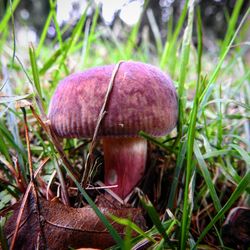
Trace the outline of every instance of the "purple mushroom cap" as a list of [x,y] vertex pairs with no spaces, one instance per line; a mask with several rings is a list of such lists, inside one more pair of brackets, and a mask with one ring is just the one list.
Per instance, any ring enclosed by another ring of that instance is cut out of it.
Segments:
[[[115,77],[112,90],[109,97],[106,109],[107,113],[102,121],[100,128],[98,132],[98,137],[129,137],[137,136],[139,131],[144,131],[149,134],[156,136],[164,135],[171,131],[176,125],[178,114],[178,102],[175,88],[170,78],[164,73],[157,68],[151,65],[138,62],[129,61],[127,62],[122,62]],[[49,117],[53,131],[60,137],[71,138],[75,137],[82,138],[92,138],[108,86],[115,65],[109,65],[92,68],[80,73],[70,75],[60,82],[51,101],[49,109]]]

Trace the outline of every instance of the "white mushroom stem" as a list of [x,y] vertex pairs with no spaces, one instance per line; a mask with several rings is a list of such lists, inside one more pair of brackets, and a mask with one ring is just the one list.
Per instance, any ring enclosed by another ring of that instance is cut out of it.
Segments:
[[103,141],[104,154],[105,174],[105,185],[119,185],[111,190],[114,192],[123,199],[129,194],[140,181],[144,173],[146,163],[147,153],[147,140],[140,138],[104,138]]

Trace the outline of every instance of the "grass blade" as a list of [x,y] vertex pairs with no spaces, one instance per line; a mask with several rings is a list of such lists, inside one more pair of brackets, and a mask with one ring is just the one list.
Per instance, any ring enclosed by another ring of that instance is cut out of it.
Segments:
[[84,55],[83,56],[83,65],[85,65],[87,60],[89,56],[90,46],[93,41],[94,41],[95,37],[95,31],[97,23],[97,22],[99,15],[99,9],[98,5],[95,9],[94,18],[93,16],[92,24],[91,26],[89,35],[88,35],[86,47],[84,51],[85,51]]
[[231,208],[234,203],[241,195],[245,190],[246,188],[250,186],[250,171],[248,171],[236,188],[235,190],[226,203],[213,219],[211,221],[202,232],[196,243],[194,248],[193,249],[198,245],[208,232],[215,224],[218,220],[222,218],[225,213]]
[[110,215],[112,219],[113,220],[117,223],[131,228],[131,229],[139,234],[139,236],[143,236],[142,237],[147,239],[151,242],[156,243],[156,241],[151,236],[146,233],[139,227],[134,223],[128,219],[123,218],[119,218],[113,215]]
[[244,150],[239,146],[235,144],[229,144],[229,146],[230,146],[236,150],[240,154],[242,158],[246,163],[248,167],[248,170],[250,170],[249,167],[250,169],[250,153],[245,151],[246,150]]
[[35,51],[32,45],[30,45],[29,49],[29,53],[30,59],[32,70],[34,83],[35,89],[37,91],[35,91],[41,100],[42,100],[42,91],[40,83],[39,75],[38,71],[39,73],[36,61],[36,56]]
[[149,199],[145,196],[139,191],[138,190],[138,194],[141,202],[144,208],[147,212],[154,225],[162,236],[166,243],[172,248],[172,244],[166,232],[166,231],[163,226],[161,220],[160,222],[159,216],[157,213],[157,212],[152,204]]
[[[170,59],[174,61],[176,60],[176,46],[177,40],[184,23],[187,13],[188,8],[188,4],[189,0],[186,0],[185,3],[183,10],[182,10],[180,18],[179,17],[178,22],[172,37],[171,40],[166,40],[163,51],[162,56],[160,60],[160,67],[163,69]],[[170,71],[171,75],[173,75],[173,71]]]
[[228,45],[235,31],[235,29],[236,23],[237,23],[241,8],[244,2],[244,0],[239,0],[235,2],[235,6],[234,7],[233,12],[229,21],[229,22],[226,34],[223,40],[223,42],[221,48],[221,53],[220,51],[221,56],[223,55],[226,50],[226,48]]
[[219,61],[215,69],[211,75],[211,76],[206,87],[202,93],[200,97],[201,106],[199,114],[200,115],[203,108],[210,96],[216,80],[217,78],[222,65],[230,49],[240,30],[242,26],[247,19],[247,18],[250,13],[250,7],[249,7],[246,12],[241,21],[230,42],[224,52],[221,56]]
[[[57,75],[56,73],[55,79],[57,79],[58,75],[59,72],[61,68],[64,64],[66,60],[68,54],[70,50],[75,44],[79,37],[81,33],[82,28],[85,22],[87,14],[87,11],[89,7],[89,5],[87,5],[81,17],[75,27],[72,33],[70,38],[68,39],[70,40],[65,43],[66,44],[64,48],[64,53],[63,53],[59,63],[58,70]],[[66,72],[67,74],[70,72]]]
[[20,0],[14,0],[11,7],[10,5],[9,5],[3,18],[1,22],[0,23],[0,34],[5,30],[8,25],[7,25],[12,16],[12,12],[13,14],[15,10],[20,2]]
[[123,245],[124,245],[123,241],[118,233],[113,227],[107,219],[101,212],[86,192],[82,187],[80,184],[68,169],[63,165],[67,173],[74,182],[82,195],[86,200],[91,207],[95,212],[97,216],[98,216],[105,226],[110,233],[121,249],[123,249]]
[[40,52],[43,46],[44,46],[44,42],[46,38],[48,31],[53,15],[52,10],[50,10],[50,11],[47,18],[46,22],[43,28],[43,30],[40,37],[38,46],[36,52],[37,58],[40,54]]
[[[193,106],[190,117],[191,115],[190,123],[188,131],[187,148],[187,163],[185,177],[184,201],[183,206],[183,213],[181,223],[181,228],[180,249],[186,249],[187,235],[189,231],[190,217],[190,206],[189,202],[190,184],[192,171],[193,149],[194,139],[195,135],[196,119],[198,107],[198,99],[200,79],[201,61],[201,54],[202,50],[200,48],[198,58],[197,73],[198,77],[196,87],[196,94],[194,100]],[[178,137],[180,138],[182,135],[182,127],[184,123],[185,104],[184,89],[184,84],[186,76],[186,68],[188,64],[191,39],[193,26],[194,6],[194,1],[191,1],[189,7],[188,19],[188,23],[184,34],[181,61],[181,65],[179,94],[179,118]]]
[[194,2],[193,0],[190,2],[189,9],[188,18],[188,22],[184,32],[182,47],[181,53],[180,66],[180,74],[178,91],[179,103],[179,109],[178,114],[179,112],[178,123],[178,134],[177,143],[183,134],[183,130],[184,118],[186,102],[185,92],[185,88],[184,86],[186,78],[187,72],[187,67],[189,63],[189,58],[191,41],[192,37],[193,25],[193,20]]
[[185,141],[181,143],[180,147],[178,152],[176,165],[173,177],[173,181],[171,184],[171,188],[169,197],[168,202],[168,208],[172,210],[174,207],[174,202],[176,195],[177,187],[179,182],[179,178],[183,165],[185,158],[187,147],[187,142],[185,139]]
[[209,171],[205,161],[204,160],[197,143],[195,140],[194,145],[194,153],[196,158],[198,162],[203,176],[208,187],[208,189],[209,191],[214,204],[214,206],[217,211],[218,212],[221,208],[220,200],[219,199],[216,192],[212,179],[211,179]]

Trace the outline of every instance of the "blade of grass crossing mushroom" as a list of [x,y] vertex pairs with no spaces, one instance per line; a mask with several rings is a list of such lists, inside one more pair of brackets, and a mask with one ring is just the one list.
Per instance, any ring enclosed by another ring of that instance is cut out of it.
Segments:
[[236,200],[245,192],[246,188],[250,186],[250,171],[248,171],[242,179],[238,185],[235,190],[222,208],[211,221],[203,230],[197,241],[195,247],[192,249],[196,249],[198,245],[209,231],[215,224],[218,220],[222,218],[226,212],[230,209]]
[[[183,204],[183,212],[181,222],[181,234],[180,249],[186,249],[187,237],[189,230],[190,222],[191,218],[190,214],[192,214],[190,201],[189,197],[190,191],[190,183],[192,175],[193,169],[193,151],[194,143],[196,128],[196,122],[199,103],[199,97],[201,77],[200,78],[201,68],[202,46],[202,36],[201,21],[201,17],[199,9],[197,9],[197,23],[198,45],[198,54],[197,71],[196,92],[194,98],[192,109],[190,116],[190,123],[188,128],[187,149],[187,159],[185,175],[184,201]],[[194,11],[194,1],[190,3],[189,10],[188,25],[185,32],[188,32],[188,35],[191,36]],[[187,46],[184,42],[184,53],[189,53],[190,41],[191,37],[189,37]],[[180,112],[185,112],[181,108]],[[180,128],[180,133],[182,133],[182,128]],[[185,76],[183,76],[183,80],[185,80]],[[187,62],[189,61],[182,59]],[[187,47],[185,50],[185,45]],[[182,105],[182,100],[180,104]],[[188,57],[187,55],[184,57]],[[181,70],[185,70],[184,68]],[[182,84],[184,85],[184,81]]]
[[91,199],[84,189],[83,189],[81,185],[67,168],[64,164],[63,166],[67,173],[74,182],[82,195],[91,207],[95,212],[96,214],[100,219],[106,227],[108,231],[109,231],[113,238],[117,243],[122,250],[124,245],[123,241],[118,233],[107,219],[101,212],[96,205]]

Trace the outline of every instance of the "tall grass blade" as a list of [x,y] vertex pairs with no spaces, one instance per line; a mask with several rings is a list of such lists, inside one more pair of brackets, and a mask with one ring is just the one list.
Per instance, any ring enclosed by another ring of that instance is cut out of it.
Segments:
[[40,54],[42,47],[43,49],[44,44],[48,31],[50,24],[52,20],[53,14],[52,10],[50,8],[50,11],[48,15],[47,19],[43,28],[43,30],[40,37],[38,47],[37,45],[36,56],[38,57]]
[[172,210],[174,207],[174,201],[176,196],[177,188],[179,181],[179,177],[182,169],[186,154],[187,148],[187,142],[185,139],[185,141],[181,143],[178,153],[177,158],[175,170],[173,176],[173,180],[171,184],[171,186],[170,193],[168,201],[168,208]]
[[95,212],[97,216],[98,216],[114,239],[117,243],[122,250],[124,245],[123,241],[118,233],[113,227],[107,219],[101,212],[96,205],[91,199],[84,189],[82,187],[80,184],[68,169],[63,165],[67,173],[74,182],[82,195],[86,200],[91,207]]
[[250,171],[248,171],[236,188],[235,190],[222,208],[211,221],[205,228],[201,233],[193,249],[195,249],[208,232],[215,224],[218,220],[222,218],[227,211],[231,208],[234,203],[242,194],[245,190],[246,188],[250,186]]
[[36,56],[34,47],[31,44],[29,48],[29,53],[32,70],[34,83],[34,85],[36,93],[39,97],[41,100],[42,98],[42,89],[40,83],[39,73],[36,60]]
[[250,169],[250,152],[247,152],[239,146],[235,144],[229,144],[229,146],[230,146],[236,150],[241,156],[244,161],[246,162],[248,169],[249,171]]
[[[65,45],[63,53],[59,63],[58,71],[55,77],[55,79],[57,79],[59,72],[61,68],[64,64],[68,55],[69,52],[72,47],[73,49],[73,47],[77,41],[81,33],[82,28],[85,22],[87,14],[87,11],[89,7],[89,5],[87,5],[81,17],[75,27],[68,41],[64,43],[67,45]],[[67,74],[70,72],[66,72]]]
[[[176,46],[177,40],[184,23],[187,13],[189,0],[186,0],[185,3],[184,7],[179,18],[175,29],[173,35],[170,40],[167,39],[165,43],[162,56],[160,60],[160,66],[163,70],[165,67],[165,66],[168,62],[168,60],[171,61],[173,60],[174,62],[176,59]],[[173,75],[173,71],[171,69],[170,71],[171,75]]]
[[226,48],[224,52],[220,57],[219,61],[214,71],[212,72],[211,77],[210,77],[206,87],[203,91],[200,96],[201,107],[199,113],[200,116],[204,106],[208,100],[211,95],[213,89],[215,85],[215,82],[217,78],[220,71],[222,65],[230,49],[240,30],[244,23],[247,19],[250,13],[250,7],[249,7],[246,12],[241,21],[230,42]]
[[15,10],[19,4],[20,2],[20,0],[14,0],[11,7],[10,5],[9,5],[3,18],[0,23],[0,34],[5,30],[8,25],[8,23],[12,16],[12,14]]
[[185,83],[187,73],[187,69],[189,62],[189,61],[190,48],[192,40],[193,22],[194,1],[192,0],[189,5],[188,20],[188,22],[184,32],[180,62],[180,73],[178,91],[179,103],[179,107],[178,128],[178,137],[177,141],[181,138],[183,134],[183,130],[184,118],[186,102],[185,89],[184,85]]
[[235,27],[238,20],[241,8],[244,2],[244,0],[237,0],[234,7],[233,12],[229,21],[227,31],[222,43],[220,55],[222,56],[226,50],[226,48],[230,42],[230,40],[235,32]]
[[[139,236],[142,236],[142,238],[146,238],[150,241],[148,242],[156,243],[156,240],[152,237],[146,233],[139,227],[134,223],[128,219],[123,218],[119,218],[113,215],[110,215],[112,219],[113,220],[117,223],[122,225],[125,226],[130,227],[133,231],[137,232]],[[138,239],[138,236],[137,237]]]
[[158,26],[153,12],[152,9],[148,9],[146,13],[152,30],[154,37],[156,45],[158,57],[159,56],[162,54],[163,47],[161,38],[161,34]]
[[141,202],[144,208],[148,214],[154,225],[162,236],[166,243],[172,248],[172,244],[167,234],[165,229],[164,228],[157,212],[152,204],[149,199],[145,196],[139,191],[138,190],[138,194]]
[[99,15],[99,6],[96,6],[94,15],[93,17],[91,26],[89,36],[88,34],[87,42],[84,55],[83,56],[83,65],[85,65],[87,60],[88,60],[90,49],[91,43],[94,41],[95,37],[95,33],[97,22]]
[[39,74],[42,76],[43,75],[55,64],[56,64],[58,59],[61,55],[64,50],[65,44],[63,47],[58,49],[53,53],[52,54],[43,65],[41,69],[39,70]]
[[[191,207],[189,203],[190,184],[192,171],[194,139],[195,139],[196,125],[197,114],[199,103],[199,92],[201,80],[200,74],[201,72],[202,43],[201,18],[199,8],[197,14],[198,19],[197,23],[198,45],[198,53],[197,74],[196,91],[190,116],[190,122],[188,130],[187,149],[187,163],[185,177],[184,201],[183,206],[183,212],[181,224],[181,238],[180,247],[182,250],[186,249],[187,236],[189,231],[189,227],[191,218],[190,217]],[[181,91],[180,104],[183,105],[183,95],[185,76],[185,66],[188,62],[189,51],[190,47],[191,39],[193,18],[194,12],[194,1],[190,2],[189,11],[188,24],[184,34],[183,49],[183,60],[181,64],[181,73],[182,75],[180,79],[181,87],[183,90]],[[184,115],[185,109],[181,106],[180,112]],[[182,127],[180,127],[179,132],[181,135],[182,131]],[[181,119],[183,123],[183,115],[180,115]],[[179,125],[182,126],[182,124]]]
[[212,180],[206,163],[204,160],[199,148],[197,141],[195,141],[194,144],[194,153],[196,158],[198,162],[203,176],[208,187],[208,189],[214,204],[214,206],[217,212],[221,209],[221,205],[215,189],[214,184]]

